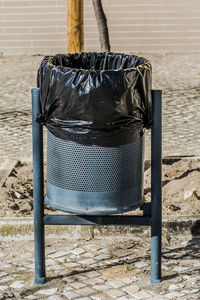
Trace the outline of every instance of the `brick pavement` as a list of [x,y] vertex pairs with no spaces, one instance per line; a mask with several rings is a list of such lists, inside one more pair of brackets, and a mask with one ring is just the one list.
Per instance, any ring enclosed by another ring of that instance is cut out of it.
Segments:
[[[151,60],[153,67],[153,87],[163,89],[163,155],[184,155],[200,155],[200,131],[198,114],[200,110],[199,91],[200,93],[200,72],[199,68],[200,62],[200,58],[198,54],[182,54],[180,55],[170,54],[165,56],[153,55],[143,55]],[[31,155],[31,104],[30,89],[36,86],[36,79],[37,69],[41,61],[43,56],[0,56],[0,80],[1,84],[0,97],[0,135],[1,139],[0,150],[0,164],[6,157],[26,157]],[[147,135],[147,156],[149,156],[150,147],[149,142],[149,132]]]
[[135,300],[139,299],[158,300],[179,299],[183,300],[200,299],[200,274],[199,249],[200,241],[199,237],[192,237],[190,234],[186,235],[178,234],[172,235],[170,241],[163,234],[162,272],[163,280],[161,284],[153,285],[149,284],[150,270],[149,257],[150,253],[149,236],[149,231],[144,230],[144,234],[127,236],[123,238],[109,237],[89,239],[68,239],[58,235],[53,238],[47,235],[46,242],[46,257],[47,283],[43,286],[33,285],[34,270],[33,241],[31,237],[25,238],[21,236],[13,238],[12,237],[0,238],[0,299],[6,299],[10,298],[19,299],[37,299],[60,300],[69,299],[90,300],[109,300],[113,299],[124,300],[130,299]]

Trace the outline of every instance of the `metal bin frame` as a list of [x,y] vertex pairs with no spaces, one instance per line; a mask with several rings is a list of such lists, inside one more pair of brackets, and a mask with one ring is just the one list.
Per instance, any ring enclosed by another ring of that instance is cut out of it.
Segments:
[[41,124],[36,123],[36,118],[39,113],[41,113],[40,98],[40,89],[35,87],[32,91],[32,134],[33,156],[33,187],[34,209],[34,230],[35,252],[35,284],[44,284],[46,279],[45,264],[45,238],[44,227],[47,225],[122,225],[151,226],[151,283],[153,284],[161,282],[161,246],[162,224],[162,138],[162,90],[152,90],[152,108],[153,120],[151,132],[151,203],[145,203],[141,208],[143,211],[143,216],[117,215],[90,216],[88,215],[44,215],[44,197],[43,152],[43,128]]

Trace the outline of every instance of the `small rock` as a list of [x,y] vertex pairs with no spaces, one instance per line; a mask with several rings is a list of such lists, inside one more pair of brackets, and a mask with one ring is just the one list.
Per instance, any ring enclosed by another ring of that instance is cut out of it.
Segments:
[[196,196],[195,198],[195,195],[194,191],[185,191],[184,194],[184,200],[189,201],[195,200]]
[[17,199],[22,199],[23,197],[19,192],[15,191],[14,194]]
[[169,206],[169,209],[172,211],[176,211],[181,209],[181,208],[172,204]]

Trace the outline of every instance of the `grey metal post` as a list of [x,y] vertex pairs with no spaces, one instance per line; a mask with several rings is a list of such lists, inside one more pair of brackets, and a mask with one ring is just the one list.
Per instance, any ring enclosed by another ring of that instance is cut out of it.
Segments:
[[44,284],[45,280],[45,263],[44,226],[43,218],[44,214],[44,203],[43,170],[43,132],[42,125],[36,123],[36,117],[38,113],[41,113],[40,100],[40,88],[32,89],[32,139],[33,161],[33,187],[34,209],[34,230],[35,252],[35,284]]
[[151,283],[153,284],[161,282],[161,247],[162,225],[162,90],[152,90],[152,106],[153,120],[151,136],[151,195],[152,215],[151,238]]

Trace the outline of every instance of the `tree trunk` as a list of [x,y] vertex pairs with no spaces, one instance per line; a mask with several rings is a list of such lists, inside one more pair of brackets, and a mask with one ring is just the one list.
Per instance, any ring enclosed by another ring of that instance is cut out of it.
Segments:
[[67,0],[67,25],[68,45],[68,52],[71,53],[76,53],[83,52],[84,50],[84,31],[83,22],[84,18],[83,13],[83,0]]
[[93,0],[93,5],[98,27],[99,37],[101,47],[101,51],[104,52],[110,52],[111,47],[110,46],[108,29],[107,24],[107,20],[105,15],[103,9],[102,5],[101,0]]

